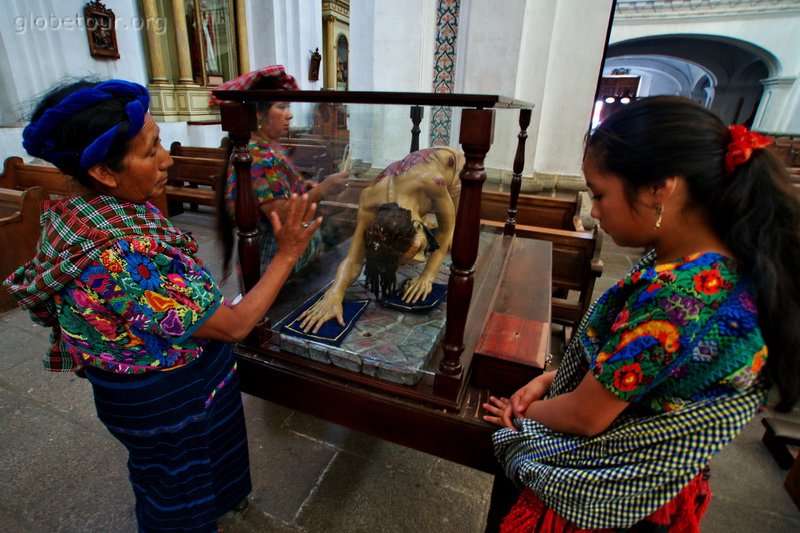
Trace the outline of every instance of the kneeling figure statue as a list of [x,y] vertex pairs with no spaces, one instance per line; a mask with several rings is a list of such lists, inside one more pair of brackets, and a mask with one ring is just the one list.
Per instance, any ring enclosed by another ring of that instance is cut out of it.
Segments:
[[[358,278],[364,265],[367,286],[381,302],[397,292],[396,275],[397,266],[414,260],[422,262],[427,254],[427,261],[421,274],[404,285],[402,300],[411,304],[424,300],[432,290],[433,282],[449,250],[452,241],[460,189],[459,175],[464,163],[464,156],[460,151],[449,147],[436,147],[413,152],[403,159],[388,166],[360,196],[356,228],[347,256],[338,267],[334,282],[321,298],[300,316],[303,331],[316,333],[323,324],[333,318],[344,326],[342,302],[346,291]],[[432,212],[435,216],[437,225],[435,233],[425,225],[424,218]]]

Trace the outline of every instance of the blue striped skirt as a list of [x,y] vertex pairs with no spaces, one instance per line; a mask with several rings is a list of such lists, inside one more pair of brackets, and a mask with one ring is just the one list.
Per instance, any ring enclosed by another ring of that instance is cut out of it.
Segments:
[[92,384],[98,416],[108,429],[129,451],[128,469],[136,500],[136,513],[139,530],[143,532],[212,532],[217,530],[217,519],[243,501],[251,490],[250,472],[246,431],[238,377],[231,344],[211,341],[201,357],[182,368],[133,376],[109,373],[98,369],[87,369],[86,375]]

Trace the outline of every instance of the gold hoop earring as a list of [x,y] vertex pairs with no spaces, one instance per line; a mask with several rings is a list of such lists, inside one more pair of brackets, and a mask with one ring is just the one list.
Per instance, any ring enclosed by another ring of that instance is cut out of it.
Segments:
[[662,224],[663,206],[662,207],[659,203],[655,208],[656,210],[657,218],[655,224],[655,228],[656,230],[660,229],[660,228]]

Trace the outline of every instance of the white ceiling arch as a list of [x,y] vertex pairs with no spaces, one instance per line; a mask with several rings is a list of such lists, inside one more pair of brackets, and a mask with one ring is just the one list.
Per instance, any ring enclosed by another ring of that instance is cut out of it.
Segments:
[[628,39],[608,45],[603,73],[610,72],[610,67],[631,69],[632,73],[638,72],[643,73],[639,96],[661,94],[678,94],[698,101],[718,112],[724,119],[732,122],[744,120],[752,116],[763,91],[760,81],[780,72],[781,66],[777,58],[768,51],[751,43],[726,36],[694,34],[662,34]]

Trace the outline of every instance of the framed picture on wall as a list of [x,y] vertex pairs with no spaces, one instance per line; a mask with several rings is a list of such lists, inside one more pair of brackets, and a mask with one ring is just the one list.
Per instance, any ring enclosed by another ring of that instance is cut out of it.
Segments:
[[116,33],[115,16],[112,10],[108,9],[100,1],[88,2],[84,7],[84,18],[89,44],[90,54],[94,57],[117,59],[121,57],[118,50]]

